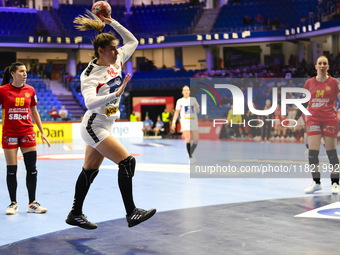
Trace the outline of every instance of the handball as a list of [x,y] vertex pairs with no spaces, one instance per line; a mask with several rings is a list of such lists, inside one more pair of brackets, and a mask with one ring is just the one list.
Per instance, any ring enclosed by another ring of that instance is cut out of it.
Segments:
[[104,1],[97,1],[92,7],[91,12],[100,18],[101,15],[105,17],[110,17],[111,15],[111,5]]

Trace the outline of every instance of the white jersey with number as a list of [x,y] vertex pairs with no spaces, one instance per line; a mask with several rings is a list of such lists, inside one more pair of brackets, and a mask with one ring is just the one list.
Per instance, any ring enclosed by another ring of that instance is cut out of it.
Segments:
[[97,59],[92,60],[87,67],[82,73],[80,78],[81,82],[81,91],[88,109],[83,118],[81,132],[82,137],[86,143],[94,147],[95,147],[108,136],[112,133],[112,126],[116,119],[120,117],[119,107],[120,97],[116,97],[114,92],[118,90],[123,83],[122,76],[122,66],[132,55],[138,45],[138,42],[131,32],[130,32],[116,21],[109,24],[120,34],[126,44],[118,49],[118,53],[116,63],[108,66],[101,66],[97,65]]
[[176,105],[176,110],[180,110],[180,115],[181,129],[182,131],[187,130],[198,130],[198,125],[197,108],[199,108],[199,105],[196,99],[197,98],[192,97],[186,98],[182,98],[178,99]]

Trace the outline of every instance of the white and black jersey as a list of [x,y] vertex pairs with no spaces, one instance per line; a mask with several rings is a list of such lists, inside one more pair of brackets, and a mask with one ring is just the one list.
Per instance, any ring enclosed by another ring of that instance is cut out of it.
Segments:
[[80,78],[81,82],[81,91],[88,109],[83,118],[81,134],[85,142],[91,146],[95,147],[104,139],[112,133],[112,125],[116,119],[120,117],[119,107],[120,97],[116,97],[115,93],[123,83],[122,74],[122,65],[131,57],[138,45],[138,42],[134,35],[116,21],[109,24],[118,32],[125,42],[124,46],[118,49],[118,53],[116,63],[108,66],[100,66],[96,64],[97,59],[93,59],[82,73]]
[[81,75],[80,79],[81,81],[81,92],[84,97],[86,106],[91,113],[96,113],[107,119],[116,119],[120,117],[119,109],[120,97],[117,98],[113,93],[119,89],[123,82],[122,77],[122,66],[131,56],[134,52],[138,44],[137,39],[126,29],[116,21],[115,21],[110,24],[122,37],[126,45],[118,49],[117,60],[115,64],[108,66],[100,66],[96,64],[97,58],[91,61]]

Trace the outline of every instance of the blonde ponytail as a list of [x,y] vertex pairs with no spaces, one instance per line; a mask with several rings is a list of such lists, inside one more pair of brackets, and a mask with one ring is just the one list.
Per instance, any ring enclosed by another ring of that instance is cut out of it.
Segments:
[[98,18],[100,17],[98,17],[90,11],[88,10],[86,10],[86,14],[77,16],[74,20],[73,23],[78,24],[76,25],[75,26],[77,30],[84,31],[93,29],[96,31],[100,34],[105,26],[105,23]]
[[73,22],[78,25],[75,26],[77,30],[84,31],[93,29],[98,32],[98,34],[92,42],[92,43],[94,47],[94,54],[95,58],[99,59],[99,54],[98,50],[99,48],[103,48],[103,49],[108,45],[110,45],[111,41],[116,40],[116,38],[114,34],[110,32],[108,33],[102,33],[103,28],[105,27],[105,23],[102,21],[94,14],[88,10],[87,9],[87,14],[76,17]]

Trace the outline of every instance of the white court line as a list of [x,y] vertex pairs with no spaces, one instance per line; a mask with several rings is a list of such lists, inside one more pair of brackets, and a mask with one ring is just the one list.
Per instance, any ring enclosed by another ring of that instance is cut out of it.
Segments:
[[196,231],[192,231],[179,235],[179,237],[183,237],[185,235],[198,232],[203,231],[201,230],[194,230]]
[[69,150],[85,150],[86,148],[86,146],[84,145],[64,145],[63,148],[68,151]]
[[[153,164],[141,163],[137,163],[136,167],[136,171],[140,171],[157,172],[177,173],[190,173],[190,166],[189,164],[185,165],[175,164]],[[103,165],[99,168],[104,169],[117,169],[117,166],[109,165]]]
[[147,144],[155,147],[165,147],[165,145],[163,144],[153,143],[149,143]]

